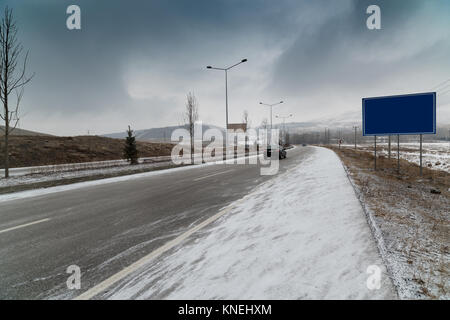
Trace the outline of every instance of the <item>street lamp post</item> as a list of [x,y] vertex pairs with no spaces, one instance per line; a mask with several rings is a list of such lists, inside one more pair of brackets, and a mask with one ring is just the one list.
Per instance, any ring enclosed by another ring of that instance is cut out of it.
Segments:
[[280,102],[272,104],[268,104],[261,102],[260,101],[260,105],[269,106],[270,108],[270,121],[271,127],[270,127],[272,131],[272,108],[277,105],[284,103],[285,102],[281,101]]
[[207,66],[207,69],[211,69],[223,71],[225,72],[225,86],[226,104],[226,126],[225,130],[227,133],[228,127],[228,93],[227,76],[227,72],[232,68],[242,63],[247,62],[247,59],[242,59],[240,62],[233,65],[229,67],[225,68],[220,68],[211,66]]
[[278,118],[283,119],[283,138],[285,144],[286,142],[286,133],[285,120],[293,116],[294,115],[290,114],[287,116],[283,116],[277,115],[274,117]]

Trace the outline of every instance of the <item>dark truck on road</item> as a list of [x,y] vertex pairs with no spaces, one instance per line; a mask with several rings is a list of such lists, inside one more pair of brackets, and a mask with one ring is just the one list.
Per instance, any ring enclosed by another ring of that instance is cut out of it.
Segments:
[[[279,145],[278,145],[279,159],[285,159],[287,157],[287,153],[285,148]],[[267,158],[271,158],[272,148],[269,144],[269,146],[267,146],[266,153]],[[276,149],[275,152],[277,151]]]

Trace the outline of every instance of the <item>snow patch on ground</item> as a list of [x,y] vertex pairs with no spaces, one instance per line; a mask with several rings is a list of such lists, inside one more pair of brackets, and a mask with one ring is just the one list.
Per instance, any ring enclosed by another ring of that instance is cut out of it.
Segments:
[[[422,157],[423,166],[432,169],[450,172],[450,142],[427,142],[422,145],[423,152]],[[400,158],[416,164],[420,165],[420,143],[400,143]],[[384,143],[377,143],[377,154],[388,157],[388,144],[383,142]],[[396,160],[397,157],[397,144],[395,138],[393,138],[391,146],[391,157]],[[373,153],[373,145],[358,145],[358,149]],[[351,144],[345,144],[344,147],[355,147]]]
[[46,171],[43,170],[38,172],[12,176],[8,179],[0,178],[0,187],[8,187],[20,185],[24,185],[42,182],[53,181],[57,181],[67,179],[80,178],[98,175],[123,174],[132,174],[140,170],[149,170],[163,166],[167,166],[171,162],[160,162],[162,163],[142,164],[130,166],[131,165],[118,165],[101,168],[93,168],[64,170]]
[[[363,211],[339,159],[333,151],[316,147],[314,154],[293,169],[266,182],[246,197],[246,201],[238,202],[231,212],[214,223],[212,227],[198,233],[196,238],[174,249],[157,261],[152,261],[145,267],[130,275],[112,287],[104,298],[117,299],[380,299],[397,297],[395,290],[387,274]],[[382,272],[380,290],[369,290],[366,283],[369,276],[366,272],[370,265],[378,265]]]

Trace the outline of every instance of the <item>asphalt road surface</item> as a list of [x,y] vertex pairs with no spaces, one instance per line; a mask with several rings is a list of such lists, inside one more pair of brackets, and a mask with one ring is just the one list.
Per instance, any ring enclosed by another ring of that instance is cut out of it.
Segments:
[[[217,164],[190,168],[182,171],[167,171],[152,176],[53,193],[29,198],[0,202],[0,299],[71,299],[113,275],[198,224],[219,212],[224,207],[248,194],[259,184],[273,177],[260,175],[260,165]],[[280,161],[279,174],[295,166],[315,150],[308,147],[299,147],[288,151],[288,158]],[[70,275],[66,271],[69,265],[79,265],[82,275],[82,289],[70,291],[65,283]]]

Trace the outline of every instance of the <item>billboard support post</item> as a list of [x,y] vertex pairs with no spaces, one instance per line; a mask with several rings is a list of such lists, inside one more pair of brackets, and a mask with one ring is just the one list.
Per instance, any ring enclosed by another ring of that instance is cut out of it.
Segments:
[[389,135],[388,140],[388,157],[390,161],[391,158],[391,135]]
[[422,144],[423,136],[421,133],[420,138],[420,175],[421,177],[423,173],[422,164]]
[[391,135],[397,135],[397,171],[400,172],[400,161],[399,157],[400,149],[400,135],[420,135],[420,175],[423,176],[423,134],[436,134],[436,92],[421,93],[391,96],[364,98],[362,100],[363,136],[375,136],[375,171],[376,169],[376,136],[389,136],[388,155],[391,160]]
[[377,148],[376,142],[377,142],[376,138],[377,138],[375,134],[374,139],[374,169],[376,172],[377,168],[377,151],[376,146]]
[[397,135],[397,172],[400,173],[400,135]]

